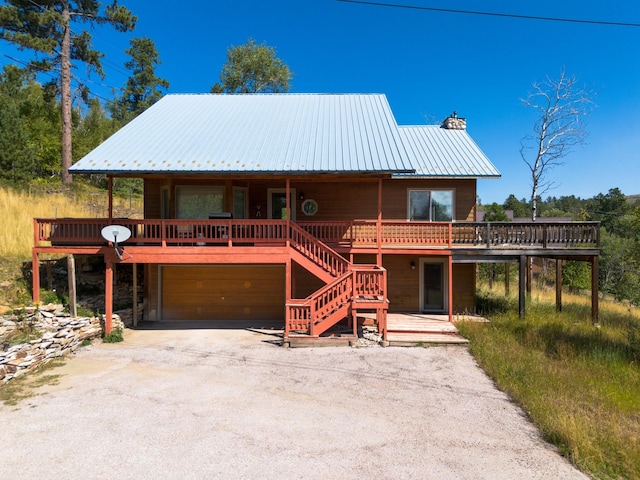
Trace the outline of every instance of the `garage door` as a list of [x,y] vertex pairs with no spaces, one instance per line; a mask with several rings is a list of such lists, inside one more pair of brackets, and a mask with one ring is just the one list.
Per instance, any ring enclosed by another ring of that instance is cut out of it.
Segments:
[[239,266],[162,266],[162,315],[161,320],[284,320],[285,290],[285,267],[280,265],[243,265]]

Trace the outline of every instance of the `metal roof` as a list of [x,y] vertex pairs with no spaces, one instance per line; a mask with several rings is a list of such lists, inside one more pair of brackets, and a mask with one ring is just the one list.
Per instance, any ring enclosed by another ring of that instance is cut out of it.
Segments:
[[446,129],[435,125],[428,125],[424,126],[400,126],[399,131],[404,143],[407,154],[416,172],[408,175],[398,174],[398,177],[407,176],[414,177],[479,178],[477,177],[492,178],[500,177],[500,173],[465,130]]
[[222,95],[218,94],[186,95],[167,95],[71,167],[71,173],[98,173],[115,174],[138,173],[322,173],[409,173],[415,170],[406,154],[395,119],[385,96],[381,94],[266,94]]

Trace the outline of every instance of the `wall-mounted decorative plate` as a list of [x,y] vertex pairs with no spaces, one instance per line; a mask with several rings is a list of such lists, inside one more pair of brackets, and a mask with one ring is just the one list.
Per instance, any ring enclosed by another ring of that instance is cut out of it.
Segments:
[[308,216],[312,216],[316,214],[318,210],[318,205],[316,201],[312,199],[306,199],[301,205],[301,209],[304,214]]

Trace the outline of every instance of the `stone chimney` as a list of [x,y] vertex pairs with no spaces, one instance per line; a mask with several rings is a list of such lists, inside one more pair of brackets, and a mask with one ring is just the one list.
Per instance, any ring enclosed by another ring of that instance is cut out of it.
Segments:
[[448,129],[461,130],[466,130],[466,118],[458,118],[456,110],[442,122],[442,128]]

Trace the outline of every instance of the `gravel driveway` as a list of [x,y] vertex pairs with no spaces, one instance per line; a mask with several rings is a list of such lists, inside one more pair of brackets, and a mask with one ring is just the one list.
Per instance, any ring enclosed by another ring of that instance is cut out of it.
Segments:
[[546,444],[520,410],[486,378],[464,347],[405,348],[390,347],[285,349],[273,344],[275,332],[226,329],[125,331],[126,342],[113,345],[99,343],[83,349],[53,373],[63,374],[59,385],[45,387],[46,393],[23,401],[16,407],[0,406],[0,478],[165,479],[260,479],[283,478],[316,479],[587,479]]

